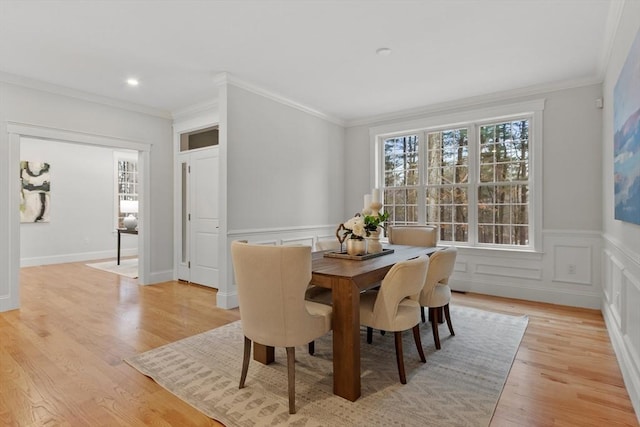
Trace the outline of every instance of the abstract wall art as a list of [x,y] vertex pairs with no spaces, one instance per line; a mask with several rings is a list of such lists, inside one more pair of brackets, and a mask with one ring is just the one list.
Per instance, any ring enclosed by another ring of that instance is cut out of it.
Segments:
[[22,223],[28,223],[49,222],[50,198],[50,165],[47,163],[27,161],[20,161],[20,178],[21,182],[20,201],[20,219]]
[[640,225],[640,30],[635,38],[614,89],[614,182],[615,204],[615,219]]

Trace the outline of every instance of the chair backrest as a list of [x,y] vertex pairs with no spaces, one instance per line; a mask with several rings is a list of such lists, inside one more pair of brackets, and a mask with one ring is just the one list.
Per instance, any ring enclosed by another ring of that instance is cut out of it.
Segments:
[[305,306],[305,291],[311,280],[311,246],[281,246],[257,245],[236,241],[231,244],[232,259],[237,287],[241,320],[244,334],[247,338],[265,345],[283,347],[306,344],[306,342],[296,342],[298,337],[308,335],[305,329],[311,317]]
[[430,257],[430,261],[422,294],[426,296],[439,283],[447,285],[449,278],[453,272],[457,255],[457,248],[452,246],[435,252]]
[[320,251],[324,251],[329,250],[337,251],[340,250],[340,243],[337,239],[333,238],[335,239],[330,239],[318,240],[316,243],[316,249]]
[[415,259],[396,263],[387,273],[382,282],[374,305],[373,312],[374,319],[380,319],[387,323],[391,323],[396,316],[400,302],[407,298],[417,301],[425,282],[427,271],[430,261],[426,255]]
[[434,247],[437,245],[438,239],[438,230],[435,226],[417,225],[389,225],[387,228],[387,236],[391,244],[415,246]]

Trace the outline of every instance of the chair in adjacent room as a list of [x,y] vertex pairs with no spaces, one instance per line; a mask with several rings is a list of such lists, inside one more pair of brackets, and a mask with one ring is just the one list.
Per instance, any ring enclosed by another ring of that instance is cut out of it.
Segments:
[[239,388],[244,388],[249,364],[252,342],[258,343],[269,347],[285,347],[287,355],[289,403],[289,413],[295,413],[295,346],[309,344],[311,351],[313,341],[331,331],[332,307],[305,300],[305,292],[311,279],[311,248],[307,246],[278,246],[254,245],[237,241],[232,243],[231,250],[238,293],[240,315],[244,337],[244,355]]
[[400,262],[394,265],[385,276],[379,289],[364,292],[360,296],[360,323],[367,327],[367,342],[371,343],[372,328],[387,331],[394,332],[397,365],[401,383],[406,385],[406,378],[402,345],[402,331],[412,329],[415,343],[422,363],[426,362],[421,342],[419,329],[420,317],[420,307],[418,298],[426,279],[427,269],[430,261],[425,255],[416,259]]
[[421,310],[422,321],[425,322],[424,306],[429,308],[429,318],[431,322],[436,349],[441,349],[438,327],[441,320],[441,313],[443,312],[451,335],[455,336],[451,320],[449,306],[451,295],[451,290],[448,285],[448,281],[453,271],[458,250],[454,247],[450,247],[434,252],[430,257],[429,266],[424,286],[419,299]]
[[438,238],[438,230],[435,226],[419,225],[390,225],[385,228],[390,245],[391,244],[405,245],[414,246],[433,247],[437,246]]

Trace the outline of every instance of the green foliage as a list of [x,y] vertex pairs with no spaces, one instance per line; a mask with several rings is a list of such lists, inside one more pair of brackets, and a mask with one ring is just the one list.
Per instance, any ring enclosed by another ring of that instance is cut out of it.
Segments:
[[364,216],[365,229],[368,231],[375,231],[379,227],[384,228],[383,224],[389,217],[389,213],[385,212],[376,216],[368,215]]

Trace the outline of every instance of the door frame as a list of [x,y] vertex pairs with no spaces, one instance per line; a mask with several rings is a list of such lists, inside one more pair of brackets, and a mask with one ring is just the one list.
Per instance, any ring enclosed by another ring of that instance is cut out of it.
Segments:
[[[146,280],[150,277],[150,239],[147,228],[150,223],[149,200],[150,173],[149,169],[151,144],[142,142],[62,129],[15,122],[7,122],[7,132],[9,136],[9,177],[19,177],[20,147],[20,141],[21,137],[27,137],[111,148],[133,150],[138,152],[138,162],[140,182],[139,205],[139,241],[143,243],[138,247],[139,271],[139,284],[146,284]],[[11,184],[11,191],[8,205],[10,227],[7,242],[10,256],[9,269],[10,289],[18,290],[13,294],[15,308],[19,307],[20,234],[19,199],[19,180],[15,179]]]
[[[218,265],[218,278],[216,286],[198,282],[193,280],[192,272],[194,257],[194,240],[188,240],[186,245],[187,257],[187,262],[192,264],[188,267],[182,261],[183,237],[183,216],[182,203],[186,196],[186,203],[190,217],[187,223],[187,237],[193,239],[194,209],[192,204],[194,200],[194,183],[192,182],[193,172],[192,168],[193,164],[193,157],[203,153],[211,153],[216,152],[219,161],[220,152],[219,145],[213,145],[207,147],[191,150],[187,150],[179,152],[176,157],[176,168],[178,171],[175,178],[179,181],[176,187],[176,198],[179,204],[175,218],[176,224],[176,228],[179,228],[179,232],[176,238],[176,275],[178,280],[185,280],[190,283],[194,283],[218,289],[220,285],[219,274],[220,267]],[[188,168],[186,194],[187,195],[183,195],[182,174],[182,163],[186,163]],[[186,268],[188,272],[188,280],[180,277],[182,272]],[[219,199],[214,201],[219,204]]]
[[[188,117],[183,118],[179,121],[174,121],[173,129],[174,143],[174,211],[174,258],[173,279],[178,281],[178,276],[181,260],[182,236],[182,226],[181,222],[182,214],[182,208],[181,196],[182,192],[181,183],[181,179],[180,136],[183,134],[205,129],[215,126],[220,126],[218,113],[215,110],[218,104],[210,105],[207,104],[205,108]],[[219,269],[222,270],[222,265]]]

